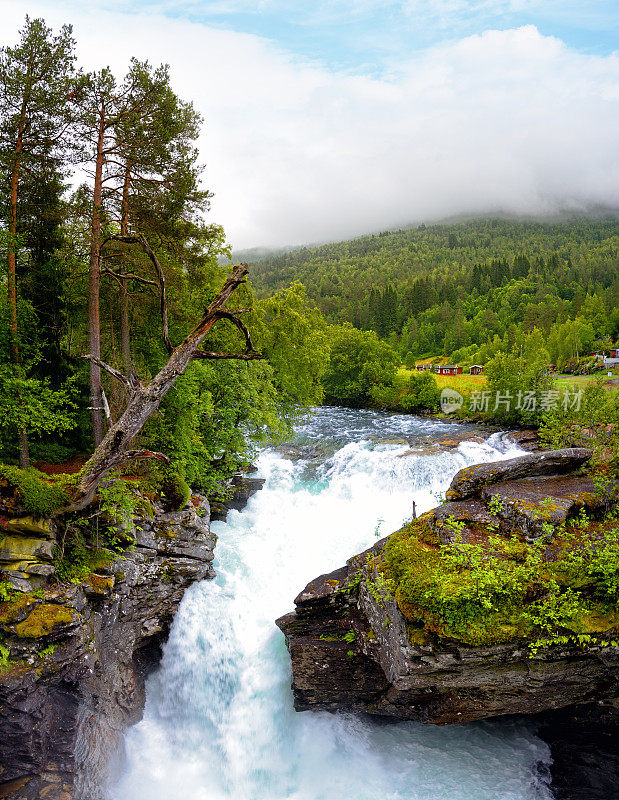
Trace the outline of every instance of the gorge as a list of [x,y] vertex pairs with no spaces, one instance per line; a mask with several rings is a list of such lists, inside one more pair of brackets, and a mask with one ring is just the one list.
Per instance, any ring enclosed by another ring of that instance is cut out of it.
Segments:
[[[255,487],[266,481],[242,511],[237,507],[208,528],[205,503],[177,512],[158,512],[154,520],[137,520],[136,547],[100,576],[99,586],[74,586],[40,604],[74,607],[84,623],[61,626],[35,640],[22,640],[35,652],[21,670],[0,677],[3,724],[1,793],[3,797],[90,800],[239,800],[320,800],[340,796],[368,799],[383,795],[394,800],[548,800],[559,795],[549,779],[553,760],[563,758],[566,776],[572,759],[568,746],[550,751],[558,730],[579,731],[573,718],[534,718],[514,715],[485,720],[483,708],[465,724],[439,726],[348,712],[373,710],[362,703],[300,704],[296,707],[343,709],[334,714],[323,710],[296,713],[290,688],[290,664],[284,638],[272,622],[289,608],[291,600],[311,576],[332,572],[356,553],[381,546],[382,539],[410,519],[414,501],[419,515],[434,507],[457,471],[474,464],[505,460],[524,454],[514,436],[400,414],[324,407],[299,428],[291,441],[260,453]],[[374,661],[374,672],[367,672],[367,656],[357,654],[359,642],[335,643],[318,621],[312,647],[339,655],[336,662],[324,661],[322,690],[333,694],[333,683],[355,668],[355,695],[370,681],[374,693],[386,687],[385,673]],[[600,739],[591,735],[591,715],[583,723],[588,743],[599,749]],[[298,682],[294,635],[287,629]],[[572,753],[584,754],[583,742],[576,737]],[[54,642],[52,656],[36,656]],[[56,667],[45,672],[46,658],[52,658]]]
[[291,798],[374,797],[515,800],[549,797],[542,769],[550,753],[528,722],[516,720],[439,728],[408,723],[386,724],[346,714],[294,713],[289,686],[289,662],[283,639],[273,623],[309,576],[339,565],[352,554],[376,541],[376,535],[396,529],[410,514],[414,499],[420,512],[437,504],[433,493],[446,489],[453,474],[464,465],[501,458],[521,452],[508,438],[498,433],[489,439],[477,429],[376,412],[323,408],[283,448],[262,452],[258,465],[266,484],[242,513],[230,512],[227,524],[213,524],[218,540],[215,582],[197,584],[188,591],[166,646],[160,670],[149,680],[144,718],[127,735],[127,767],[111,794],[114,800],[204,798]]

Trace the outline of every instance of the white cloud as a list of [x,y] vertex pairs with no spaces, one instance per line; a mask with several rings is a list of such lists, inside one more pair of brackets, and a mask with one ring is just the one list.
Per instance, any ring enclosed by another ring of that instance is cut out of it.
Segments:
[[[206,183],[215,193],[211,218],[223,224],[234,247],[287,244],[340,238],[399,224],[453,214],[499,210],[538,214],[562,207],[582,208],[592,204],[619,205],[619,152],[616,135],[619,119],[619,58],[586,56],[570,50],[558,39],[541,35],[533,26],[487,33],[430,49],[392,67],[389,79],[337,74],[320,65],[297,60],[267,40],[153,14],[85,12],[85,6],[33,4],[30,16],[41,15],[55,26],[68,19],[74,23],[81,62],[90,68],[108,63],[120,74],[131,55],[171,63],[174,84],[181,96],[192,99],[207,121],[200,146],[206,166]],[[12,41],[24,15],[18,3],[4,2],[3,29]]]

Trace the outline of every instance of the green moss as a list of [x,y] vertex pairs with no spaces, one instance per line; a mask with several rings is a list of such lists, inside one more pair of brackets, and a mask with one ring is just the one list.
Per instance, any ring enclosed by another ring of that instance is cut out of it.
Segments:
[[60,480],[52,480],[40,472],[32,468],[24,470],[8,465],[0,465],[0,481],[4,481],[10,488],[14,489],[24,510],[36,516],[47,516],[67,504],[69,496],[65,484]]
[[21,622],[16,625],[14,629],[18,637],[25,638],[40,638],[49,635],[56,627],[70,624],[74,620],[75,612],[67,607],[53,604],[42,604],[36,608]]
[[0,625],[11,625],[18,621],[29,607],[33,606],[38,602],[29,594],[17,594],[10,600],[0,603]]
[[428,539],[425,521],[419,518],[391,536],[385,547],[384,576],[394,584],[396,601],[407,623],[407,631],[412,644],[422,644],[426,636],[478,646],[526,640],[535,649],[543,644],[572,642],[583,646],[600,640],[595,634],[604,634],[612,639],[619,628],[619,529],[614,519],[577,532],[560,529],[560,534],[551,542],[526,543],[515,538],[506,539],[487,529],[477,542],[466,542],[457,537],[455,543],[437,546]]
[[87,576],[85,581],[90,592],[94,594],[103,596],[108,594],[114,586],[114,577],[92,573]]
[[166,500],[170,506],[172,510],[179,510],[185,506],[189,501],[191,496],[191,489],[185,480],[177,472],[168,472],[165,477],[163,483],[162,490]]

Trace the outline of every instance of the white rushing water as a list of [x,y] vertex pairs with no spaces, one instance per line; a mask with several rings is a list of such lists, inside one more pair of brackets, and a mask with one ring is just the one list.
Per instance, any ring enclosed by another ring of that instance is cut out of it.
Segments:
[[217,580],[193,585],[186,594],[176,618],[158,671],[148,680],[144,719],[126,735],[127,765],[114,793],[114,800],[414,800],[538,800],[551,797],[536,767],[549,759],[548,750],[525,722],[488,722],[443,728],[406,722],[387,723],[349,715],[293,711],[290,667],[284,639],[273,620],[292,609],[294,596],[314,577],[342,565],[348,557],[374,543],[377,528],[382,536],[396,529],[411,513],[413,499],[419,512],[436,505],[436,493],[445,490],[454,474],[465,465],[515,456],[519,451],[507,437],[495,433],[485,442],[463,442],[453,451],[432,450],[431,443],[462,432],[463,427],[378,412],[322,409],[298,434],[287,449],[263,451],[258,461],[259,475],[266,478],[264,489],[253,497],[243,512],[230,511],[227,522],[212,525],[219,537],[216,562]]

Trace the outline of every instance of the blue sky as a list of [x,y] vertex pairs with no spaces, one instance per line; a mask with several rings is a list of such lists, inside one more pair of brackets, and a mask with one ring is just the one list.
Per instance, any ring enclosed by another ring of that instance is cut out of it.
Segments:
[[55,28],[66,22],[73,23],[80,63],[88,70],[108,65],[121,77],[131,56],[170,64],[174,88],[183,98],[191,99],[206,121],[198,144],[207,187],[214,192],[210,219],[223,224],[232,247],[281,246],[340,239],[402,225],[427,222],[458,214],[514,213],[538,217],[565,211],[579,213],[595,206],[619,208],[619,65],[618,38],[619,0],[401,0],[320,0],[304,3],[275,0],[140,0],[0,0],[0,43],[14,43],[25,13],[42,17]]
[[619,3],[615,0],[432,0],[407,0],[400,2],[373,0],[317,0],[313,2],[287,2],[283,0],[221,0],[215,3],[204,0],[143,2],[119,2],[113,4],[116,8],[131,12],[148,10],[213,26],[267,38],[302,58],[317,59],[332,68],[364,73],[389,71],[398,60],[414,51],[492,29],[503,30],[533,24],[542,34],[558,37],[569,46],[582,52],[605,55],[619,48]]

